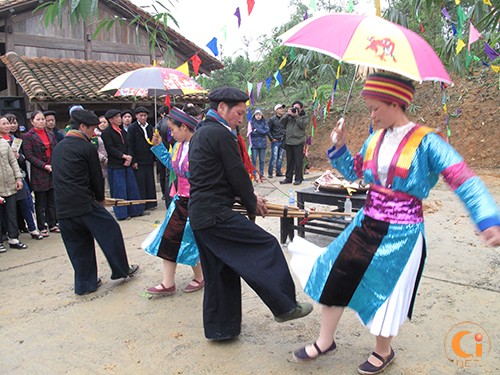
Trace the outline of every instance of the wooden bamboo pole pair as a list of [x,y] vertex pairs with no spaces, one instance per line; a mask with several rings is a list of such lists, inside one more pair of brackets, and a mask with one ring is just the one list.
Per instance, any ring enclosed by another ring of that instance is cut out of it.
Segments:
[[106,197],[104,201],[104,205],[107,206],[124,206],[142,204],[153,202],[157,202],[158,201],[154,199],[134,200],[127,200],[115,198],[110,198]]
[[[350,213],[327,211],[320,211],[302,210],[297,207],[293,206],[288,206],[282,205],[266,202],[266,206],[268,210],[268,214],[267,216],[271,217],[294,218],[309,218],[313,219],[322,218],[330,218],[338,216],[351,217],[354,215]],[[246,208],[236,203],[233,207],[234,210],[246,214]]]

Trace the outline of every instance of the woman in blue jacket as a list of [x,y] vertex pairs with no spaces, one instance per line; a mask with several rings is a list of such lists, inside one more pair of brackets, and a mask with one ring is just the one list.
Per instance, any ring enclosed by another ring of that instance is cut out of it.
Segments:
[[269,127],[266,120],[263,115],[261,109],[256,109],[252,117],[251,124],[250,140],[252,157],[252,163],[257,170],[257,156],[259,159],[259,166],[258,170],[260,174],[260,177],[264,176],[265,157],[267,146],[267,137],[270,137],[269,131]]

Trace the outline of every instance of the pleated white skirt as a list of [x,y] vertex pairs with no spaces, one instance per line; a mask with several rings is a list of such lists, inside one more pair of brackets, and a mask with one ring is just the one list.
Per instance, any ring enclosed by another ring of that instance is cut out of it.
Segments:
[[[399,328],[406,320],[411,303],[413,293],[422,255],[423,245],[423,237],[421,233],[418,239],[407,263],[392,293],[384,303],[377,311],[372,319],[366,325],[373,335],[387,337],[398,335]],[[293,241],[288,245],[288,249],[292,256],[290,263],[290,267],[299,280],[304,289],[312,269],[317,259],[325,250],[301,238],[296,236]]]

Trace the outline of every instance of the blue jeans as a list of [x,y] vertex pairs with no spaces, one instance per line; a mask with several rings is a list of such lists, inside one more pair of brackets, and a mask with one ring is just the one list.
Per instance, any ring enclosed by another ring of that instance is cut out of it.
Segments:
[[259,159],[259,172],[262,176],[264,175],[264,171],[265,159],[266,148],[256,148],[252,147],[251,149],[252,153],[252,163],[257,170],[257,164],[256,166],[257,160],[257,156]]
[[276,174],[282,174],[281,168],[282,166],[283,156],[285,151],[282,147],[282,142],[280,141],[276,141],[278,142],[272,142],[271,145],[271,151],[269,164],[268,169],[268,175],[273,175],[274,164],[276,163]]

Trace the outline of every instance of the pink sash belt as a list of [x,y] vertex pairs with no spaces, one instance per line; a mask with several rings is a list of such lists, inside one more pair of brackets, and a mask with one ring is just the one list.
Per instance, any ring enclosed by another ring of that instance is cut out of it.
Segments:
[[378,185],[371,184],[367,196],[366,202],[364,208],[364,214],[374,219],[389,223],[400,224],[414,224],[423,222],[423,214],[422,201],[414,196],[401,192],[392,190]]

